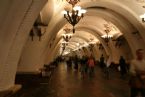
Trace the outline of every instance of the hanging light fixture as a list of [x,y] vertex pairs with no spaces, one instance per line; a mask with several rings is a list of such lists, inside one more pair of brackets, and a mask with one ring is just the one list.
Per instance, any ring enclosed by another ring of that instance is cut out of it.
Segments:
[[67,42],[71,39],[72,35],[70,34],[62,34],[63,39]]
[[64,29],[65,33],[66,34],[62,34],[62,36],[64,40],[64,41],[68,42],[71,38],[73,34],[71,33],[71,29],[67,28]]
[[94,38],[92,36],[90,37],[89,46],[91,52],[94,46],[94,40],[93,42]]
[[72,5],[72,10],[71,11],[67,10],[64,10],[62,13],[64,14],[64,18],[73,26],[73,33],[75,33],[75,26],[80,20],[80,19],[84,17],[84,13],[86,13],[86,10],[80,8],[82,7],[78,6],[75,6],[76,3],[80,1],[78,0],[68,0],[66,1]]
[[105,41],[107,44],[107,46],[110,40],[111,38],[112,40],[113,35],[109,34],[111,31],[111,29],[109,25],[108,24],[104,24],[105,30],[104,30],[106,34],[101,36]]
[[61,46],[61,56],[66,48],[67,45],[68,47],[68,42],[64,41],[62,41]]
[[96,43],[96,39],[95,41],[94,39],[91,35],[90,40],[88,44],[89,44],[89,48],[91,52],[93,52],[93,48]]
[[62,49],[65,50],[67,44],[68,43],[64,42],[62,44]]
[[73,6],[74,6],[79,2],[81,1],[79,0],[66,0],[67,2]]
[[61,43],[63,47],[64,47],[68,46],[68,42],[64,41],[61,42],[63,43]]
[[104,37],[105,42],[107,42],[108,43],[111,38],[112,40],[113,35],[109,35],[109,32],[106,28],[105,32],[106,34],[101,36],[103,39]]

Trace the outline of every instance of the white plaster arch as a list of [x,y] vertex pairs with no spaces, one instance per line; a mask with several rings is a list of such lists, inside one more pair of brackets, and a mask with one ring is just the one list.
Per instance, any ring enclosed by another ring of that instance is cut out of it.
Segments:
[[[110,1],[112,2],[109,1],[108,0],[106,5],[105,3],[106,1],[103,1],[99,2],[101,1],[97,2],[95,0],[95,4],[94,2],[88,2],[86,3],[85,1],[84,5],[82,2],[83,7],[88,8],[94,6],[105,7],[113,10],[117,12],[118,12],[117,10],[119,9],[120,10],[120,8],[123,10],[119,11],[120,14],[124,15],[124,13],[128,13],[128,11],[132,14],[128,16],[134,15],[132,17],[136,18],[134,16],[136,15],[131,12],[135,12],[131,10],[130,11],[129,7],[123,5],[125,2],[124,3],[115,1],[115,2]],[[116,8],[118,9],[114,9],[114,7]],[[131,18],[126,18],[129,19]],[[110,5],[111,5],[111,6],[110,7]]]

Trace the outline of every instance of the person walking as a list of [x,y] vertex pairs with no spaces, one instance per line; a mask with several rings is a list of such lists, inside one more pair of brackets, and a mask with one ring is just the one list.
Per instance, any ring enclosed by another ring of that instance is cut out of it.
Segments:
[[105,65],[105,59],[103,55],[103,53],[100,58],[100,66],[102,70],[103,71],[104,71]]
[[78,64],[79,60],[77,56],[77,54],[74,59],[74,68],[77,72],[78,70]]
[[89,73],[89,76],[92,77],[93,77],[94,73],[95,62],[94,61],[93,56],[90,56],[88,60]]
[[120,70],[121,78],[125,78],[125,75],[127,72],[126,62],[124,58],[122,57],[124,56],[120,56],[119,62]]
[[85,78],[86,74],[86,71],[85,71],[87,67],[87,63],[86,56],[83,56],[81,60],[81,67],[80,67],[82,78]]

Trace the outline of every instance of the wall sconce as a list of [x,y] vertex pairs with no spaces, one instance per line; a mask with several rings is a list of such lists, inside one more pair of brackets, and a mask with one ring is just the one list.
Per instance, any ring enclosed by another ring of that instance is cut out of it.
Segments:
[[41,37],[45,34],[46,30],[46,28],[43,33],[41,29],[42,28],[34,27],[33,27],[30,32],[29,34],[31,38],[32,42],[34,39],[34,37],[35,35],[39,37],[39,41],[41,41]]
[[118,48],[122,45],[122,42],[120,41],[116,41],[115,43],[115,47]]
[[43,22],[39,21],[39,17],[38,17],[33,25],[33,26],[29,34],[31,38],[32,42],[34,39],[34,37],[35,35],[39,37],[39,41],[41,41],[41,37],[45,34],[46,30],[46,27],[49,25],[42,23]]
[[123,36],[121,36],[116,39],[112,41],[115,41],[115,47],[118,48],[123,45],[123,38],[124,40]]
[[41,28],[35,28],[37,29],[36,33],[39,38],[39,41],[41,41],[41,38],[43,34],[44,36],[45,31],[44,33],[42,33]]
[[145,12],[142,16],[141,14],[140,17],[142,20],[142,22],[145,22]]
[[32,41],[35,39],[33,38],[35,35],[32,29],[31,30],[29,34],[31,38]]

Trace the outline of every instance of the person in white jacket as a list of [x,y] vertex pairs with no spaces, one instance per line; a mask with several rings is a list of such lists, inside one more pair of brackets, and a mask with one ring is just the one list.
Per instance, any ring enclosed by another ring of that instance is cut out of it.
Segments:
[[131,74],[130,81],[131,95],[131,97],[137,97],[140,92],[141,96],[141,97],[145,97],[145,89],[144,85],[145,75],[145,60],[143,54],[143,49],[137,49],[136,52],[136,59],[133,59],[131,62],[129,70],[130,76]]

